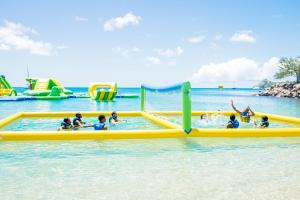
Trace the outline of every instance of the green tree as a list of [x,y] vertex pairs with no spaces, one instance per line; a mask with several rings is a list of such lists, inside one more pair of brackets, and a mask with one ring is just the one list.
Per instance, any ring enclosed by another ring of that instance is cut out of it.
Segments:
[[280,79],[292,76],[296,77],[296,82],[299,83],[300,83],[300,57],[292,58],[290,58],[284,57],[280,59],[279,64],[279,69],[275,76],[276,79]]

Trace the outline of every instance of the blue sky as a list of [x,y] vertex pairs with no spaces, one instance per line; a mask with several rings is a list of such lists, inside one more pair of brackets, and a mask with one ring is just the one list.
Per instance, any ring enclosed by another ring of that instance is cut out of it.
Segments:
[[26,69],[28,65],[31,76],[56,78],[68,86],[88,86],[90,82],[101,81],[115,81],[121,86],[138,86],[142,83],[157,85],[164,85],[176,83],[185,80],[191,80],[194,87],[216,87],[219,83],[229,87],[250,87],[262,78],[272,78],[277,66],[278,59],[283,56],[298,56],[300,51],[299,37],[300,33],[300,2],[289,0],[266,1],[252,0],[231,0],[173,1],[169,0],[161,1],[144,1],[140,0],[118,1],[73,1],[69,0],[55,1],[21,1],[9,0],[0,2],[0,73],[6,75],[12,85],[19,86],[25,85]]

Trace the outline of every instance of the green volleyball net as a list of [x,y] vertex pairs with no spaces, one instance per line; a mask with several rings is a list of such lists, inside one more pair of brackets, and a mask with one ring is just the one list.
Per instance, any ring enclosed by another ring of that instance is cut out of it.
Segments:
[[[153,87],[145,85],[141,85],[141,111],[143,111],[164,119],[174,122],[181,125],[185,132],[188,133],[191,131],[191,87],[189,82],[184,82],[182,83],[167,87]],[[174,113],[174,116],[171,114]]]

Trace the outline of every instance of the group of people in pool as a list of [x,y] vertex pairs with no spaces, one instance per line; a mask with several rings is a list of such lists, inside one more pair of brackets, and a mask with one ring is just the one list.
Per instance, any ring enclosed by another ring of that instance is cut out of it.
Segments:
[[[255,114],[251,108],[249,106],[243,111],[238,110],[234,105],[233,101],[231,99],[231,106],[235,112],[239,114],[240,118],[240,121],[246,123],[250,123],[251,121],[251,117],[255,116]],[[235,114],[231,114],[229,118],[229,120],[226,126],[226,128],[239,128],[240,124]],[[253,122],[254,127],[262,128],[266,128],[269,127],[269,122],[268,117],[264,115],[264,116],[261,117],[261,121],[259,123]],[[202,114],[200,117],[201,120],[206,120],[206,123],[208,123],[208,115],[206,114]]]
[[[106,125],[106,117],[103,115],[99,115],[98,118],[98,122],[94,124],[88,125],[82,120],[82,114],[80,113],[76,113],[75,117],[72,123],[70,118],[64,118],[64,119],[59,130],[66,130],[68,129],[77,130],[80,128],[94,127],[95,130],[106,130],[108,129]],[[240,117],[241,122],[250,123],[251,116],[255,116],[255,114],[249,106],[243,111],[238,110],[234,105],[233,101],[231,99],[231,105],[234,111],[238,113]],[[229,118],[230,119],[227,124],[225,128],[238,128],[240,124],[235,115],[236,114],[231,114]],[[261,128],[265,128],[269,127],[269,122],[268,117],[264,115],[261,119],[260,123],[258,124],[254,121],[253,126]],[[113,111],[110,116],[109,119],[109,124],[115,124],[119,123],[117,112]],[[207,120],[207,116],[204,114],[200,116],[201,120],[202,120],[206,118]]]
[[[234,105],[233,100],[231,100],[231,105],[234,111],[236,111],[240,116],[240,118],[241,122],[250,123],[250,120],[252,116],[255,116],[255,114],[249,106],[243,111],[238,110]],[[230,119],[227,124],[226,128],[238,128],[239,126],[239,122],[236,118],[235,114],[231,114],[229,118],[231,118]],[[270,126],[269,125],[268,117],[264,115],[264,117],[263,115],[259,124],[258,124],[254,121],[253,125],[256,127],[262,128],[266,128]]]
[[[105,115],[99,115],[98,118],[98,122],[94,124],[86,125],[86,121],[85,123],[82,119],[82,114],[80,113],[76,113],[74,118],[72,122],[70,118],[64,118],[59,129],[57,130],[77,130],[81,128],[95,127],[93,128],[96,130],[106,130],[108,129],[106,125],[106,119]],[[114,125],[120,122],[118,118],[117,112],[113,111],[110,116],[108,122],[109,120],[109,124]]]

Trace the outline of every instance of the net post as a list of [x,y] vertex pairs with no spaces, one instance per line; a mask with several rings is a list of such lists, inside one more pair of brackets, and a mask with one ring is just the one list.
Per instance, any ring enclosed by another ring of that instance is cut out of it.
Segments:
[[145,111],[145,89],[142,85],[141,90],[141,96],[140,94],[141,98],[141,102],[140,105],[141,111]]
[[191,126],[192,115],[191,114],[191,87],[190,82],[184,82],[182,85],[181,89],[182,91],[182,109],[183,111],[182,116],[183,128],[186,133],[190,133],[192,129]]

